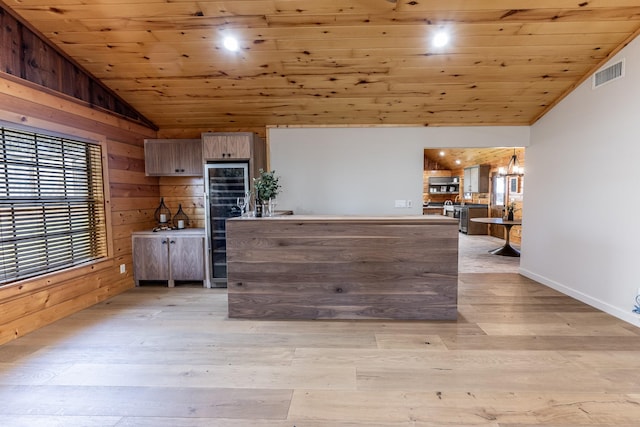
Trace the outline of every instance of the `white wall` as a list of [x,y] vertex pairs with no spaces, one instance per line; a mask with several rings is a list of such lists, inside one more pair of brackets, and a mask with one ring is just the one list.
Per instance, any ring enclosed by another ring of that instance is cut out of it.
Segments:
[[[626,58],[626,76],[592,91],[589,79],[532,127],[396,128],[281,128],[269,130],[271,166],[282,177],[283,193],[279,198],[279,208],[293,209],[296,213],[342,214],[419,214],[422,194],[422,152],[423,148],[464,147],[525,146],[527,175],[524,202],[521,273],[640,327],[640,317],[632,313],[636,295],[640,290],[640,228],[637,224],[640,216],[640,168],[637,163],[640,158],[640,39],[636,39],[609,62]],[[411,199],[415,204],[413,209],[395,209],[392,202],[397,199]]]
[[[267,131],[270,154],[270,166],[281,178],[282,192],[278,197],[278,209],[291,209],[300,214],[422,215],[423,165],[423,148],[456,147],[520,147],[529,145],[529,127],[377,127],[371,128],[355,127],[351,128],[272,128]],[[395,200],[412,200],[413,208],[394,208]]]
[[527,172],[523,224],[521,273],[639,326],[638,317],[631,313],[640,284],[640,276],[636,268],[640,267],[640,228],[637,224],[640,217],[640,167],[638,163],[640,156],[640,40],[636,39],[610,62],[626,57],[626,76],[592,91],[590,79],[580,86],[541,120],[531,128],[531,146],[526,151]]

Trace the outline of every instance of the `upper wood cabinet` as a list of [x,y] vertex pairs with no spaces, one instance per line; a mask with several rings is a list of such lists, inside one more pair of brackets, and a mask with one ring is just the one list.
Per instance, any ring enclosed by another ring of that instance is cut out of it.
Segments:
[[203,156],[205,160],[220,160],[251,159],[252,149],[253,135],[250,133],[205,133],[202,135],[203,147]]
[[244,160],[251,158],[251,149],[252,135],[243,133],[236,134],[206,133],[202,135],[203,151],[205,160]]
[[145,157],[145,171],[147,176],[203,176],[202,141],[199,139],[148,139],[144,141]]
[[256,177],[260,168],[266,168],[266,148],[264,140],[254,133],[246,132],[207,132],[202,134],[203,154],[203,158],[205,162],[218,161],[233,161],[235,160],[248,161],[250,166],[250,178]]
[[477,165],[475,166],[464,168],[463,192],[468,193],[489,193],[489,181],[490,165]]

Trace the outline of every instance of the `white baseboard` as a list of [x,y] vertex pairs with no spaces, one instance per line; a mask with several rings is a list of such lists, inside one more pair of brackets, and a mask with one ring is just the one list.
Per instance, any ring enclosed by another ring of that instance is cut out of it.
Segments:
[[640,328],[640,315],[631,312],[632,306],[630,306],[628,311],[618,308],[598,299],[592,297],[579,291],[525,269],[519,267],[519,273],[524,276],[558,291],[600,310],[617,318]]

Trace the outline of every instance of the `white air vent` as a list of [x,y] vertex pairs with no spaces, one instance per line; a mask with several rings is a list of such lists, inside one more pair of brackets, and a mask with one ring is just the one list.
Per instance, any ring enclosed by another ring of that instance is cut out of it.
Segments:
[[624,77],[624,59],[619,61],[595,73],[593,77],[593,89],[597,88],[605,84],[618,79]]

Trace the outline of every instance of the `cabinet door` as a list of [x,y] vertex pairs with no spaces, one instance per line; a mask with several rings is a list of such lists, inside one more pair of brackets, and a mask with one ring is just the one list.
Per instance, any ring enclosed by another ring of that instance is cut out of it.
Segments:
[[472,192],[471,168],[465,168],[464,170],[463,183],[463,192],[469,193]]
[[200,237],[180,237],[172,236],[168,238],[170,243],[169,248],[171,272],[171,280],[204,280],[205,273],[204,270],[204,238]]
[[203,144],[204,160],[223,160],[250,159],[251,155],[251,145],[252,137],[249,133],[227,134],[205,133],[202,138]]
[[480,165],[478,168],[477,191],[480,193],[489,193],[490,173],[490,165]]
[[479,169],[478,167],[477,167],[474,167],[470,168],[470,177],[469,188],[470,188],[469,192],[476,193],[478,192]]
[[489,178],[490,166],[486,165],[479,165],[470,167],[464,169],[464,192],[471,193],[487,193],[489,190]]
[[144,146],[145,164],[145,172],[147,176],[157,176],[169,173],[174,169],[175,162],[173,145],[171,142],[151,140],[145,140]]
[[143,237],[133,236],[133,259],[134,277],[137,285],[142,280],[169,280],[168,245],[168,237]]
[[188,140],[170,139],[165,140],[145,140],[145,171],[147,176],[202,176],[203,172],[202,147],[201,140],[195,139]]
[[179,141],[174,144],[174,150],[177,150],[175,157],[177,160],[174,170],[176,170],[176,174],[186,176],[203,176],[202,141],[198,139],[196,140],[187,140]]

